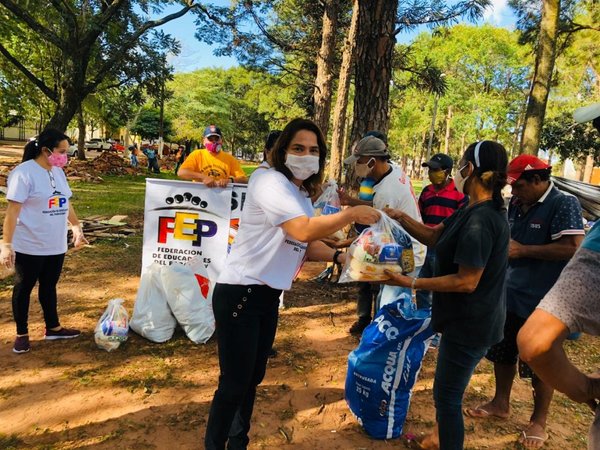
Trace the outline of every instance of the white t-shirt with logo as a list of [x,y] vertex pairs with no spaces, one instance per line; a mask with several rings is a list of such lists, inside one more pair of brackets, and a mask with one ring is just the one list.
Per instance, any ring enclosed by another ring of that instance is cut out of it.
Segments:
[[303,216],[312,217],[314,213],[311,201],[304,192],[279,172],[272,169],[261,169],[260,177],[253,176],[253,180],[249,184],[245,203],[240,222],[240,228],[218,279],[219,284],[248,285],[254,284],[267,285],[275,289],[290,290],[294,276],[302,263],[308,244],[294,239],[285,233],[281,224],[292,219]]
[[9,175],[7,183],[7,199],[21,204],[21,208],[12,241],[13,249],[20,253],[40,256],[64,254],[67,250],[67,223],[69,207],[69,200],[72,195],[65,175],[62,169],[53,166],[50,171],[45,169],[33,160],[29,160],[17,166]]
[[[390,164],[392,170],[373,186],[374,197],[373,198],[373,205],[375,209],[391,208],[401,210],[415,220],[422,223],[421,215],[418,206],[418,202],[409,177],[404,172],[401,168]],[[415,263],[415,267],[419,267],[424,264],[426,253],[426,246],[422,244],[416,239],[411,237],[413,248]]]

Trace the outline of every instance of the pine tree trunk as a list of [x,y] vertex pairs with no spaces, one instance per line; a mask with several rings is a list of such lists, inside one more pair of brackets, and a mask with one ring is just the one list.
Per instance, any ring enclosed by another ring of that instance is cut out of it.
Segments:
[[348,102],[355,48],[358,19],[359,0],[354,0],[353,5],[353,11],[349,31],[345,42],[340,70],[337,95],[333,118],[332,137],[329,167],[329,178],[334,179],[339,183],[341,181],[342,167],[342,163],[344,152],[344,140],[346,127]]
[[451,123],[453,114],[452,110],[452,106],[449,106],[446,118],[446,131],[445,135],[444,152],[445,154],[449,154],[450,147],[451,129]]
[[543,125],[555,60],[560,8],[560,0],[543,0],[542,12],[535,65],[530,94],[528,100],[524,129],[521,144],[521,153],[537,155],[540,139],[541,130]]
[[389,98],[390,84],[392,77],[392,56],[396,40],[394,34],[398,0],[365,0],[359,2],[359,9],[356,56],[354,113],[350,144],[351,148],[368,130],[377,130],[387,133],[389,126]]
[[336,38],[338,22],[339,8],[339,2],[335,0],[329,0],[325,2],[323,18],[321,47],[317,59],[317,74],[315,80],[315,87],[313,96],[314,106],[314,121],[321,129],[326,139],[327,138],[331,108],[333,79],[334,59],[336,48]]
[[85,149],[84,143],[85,145],[86,127],[85,122],[83,114],[83,107],[84,106],[80,105],[77,115],[78,125],[78,160],[86,160]]

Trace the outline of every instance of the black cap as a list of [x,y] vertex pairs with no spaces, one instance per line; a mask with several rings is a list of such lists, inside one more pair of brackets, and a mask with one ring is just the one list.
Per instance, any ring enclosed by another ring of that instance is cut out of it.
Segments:
[[453,161],[451,157],[443,153],[439,153],[434,155],[429,161],[422,164],[422,167],[428,167],[432,169],[440,169],[440,168],[445,170],[453,168]]
[[380,131],[376,130],[372,130],[365,133],[364,137],[373,136],[379,139],[385,143],[387,145],[388,143],[387,135]]
[[210,125],[205,128],[204,133],[204,137],[206,138],[212,136],[217,136],[222,137],[222,134],[220,128],[219,128],[214,125]]

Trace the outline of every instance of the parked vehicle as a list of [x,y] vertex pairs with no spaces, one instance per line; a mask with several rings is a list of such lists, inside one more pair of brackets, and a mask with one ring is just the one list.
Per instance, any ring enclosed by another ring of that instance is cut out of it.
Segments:
[[111,150],[118,152],[122,152],[121,153],[125,151],[125,146],[121,143],[120,142],[115,140],[109,139],[108,142],[111,143],[112,147]]
[[93,138],[90,140],[85,142],[84,146],[86,150],[95,150],[100,151],[107,150],[107,151],[112,149],[112,143],[105,139],[101,138]]
[[78,147],[77,143],[71,143],[67,151],[67,154],[69,157],[76,158],[78,157]]

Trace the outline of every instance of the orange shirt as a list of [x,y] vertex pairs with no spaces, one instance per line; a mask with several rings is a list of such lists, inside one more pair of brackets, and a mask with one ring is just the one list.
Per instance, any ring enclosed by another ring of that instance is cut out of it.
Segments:
[[222,151],[216,154],[211,153],[205,149],[201,149],[192,152],[185,160],[179,169],[189,169],[212,177],[216,179],[227,179],[230,177],[241,177],[245,175],[238,160],[230,154]]

